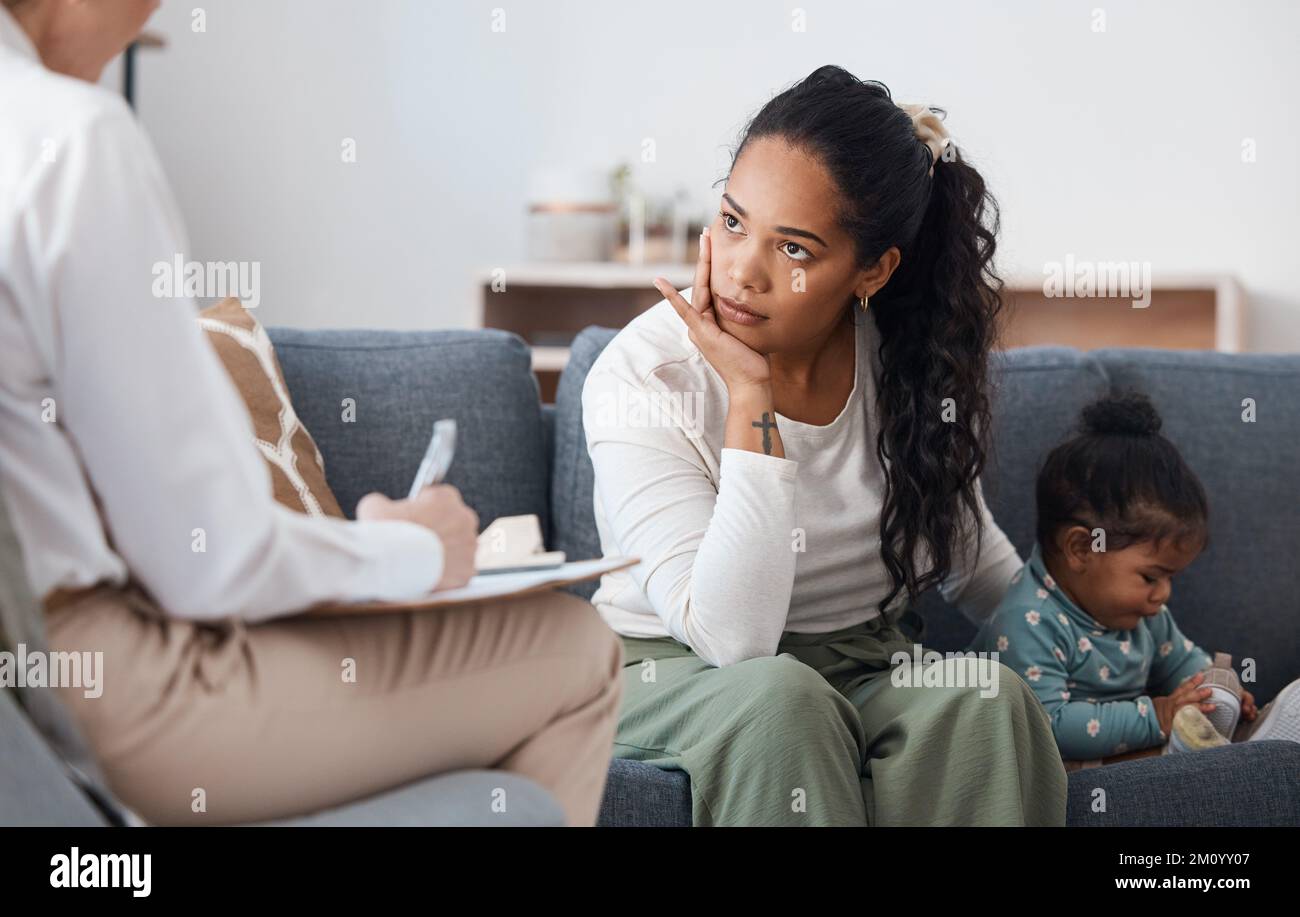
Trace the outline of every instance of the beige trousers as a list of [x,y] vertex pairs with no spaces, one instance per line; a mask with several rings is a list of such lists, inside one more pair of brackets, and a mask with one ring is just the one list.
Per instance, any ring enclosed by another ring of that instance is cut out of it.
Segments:
[[[282,818],[339,805],[438,773],[467,768],[497,768],[530,778],[555,796],[571,825],[595,824],[611,754],[621,694],[622,644],[589,603],[563,592],[541,592],[504,600],[414,612],[283,618],[257,625],[234,620],[205,623],[169,618],[137,590],[100,589],[47,613],[48,642],[53,651],[102,652],[102,696],[88,699],[80,688],[58,689],[84,731],[115,793],[146,820],[156,824],[231,824]],[[483,798],[485,812],[501,804],[500,798]]]

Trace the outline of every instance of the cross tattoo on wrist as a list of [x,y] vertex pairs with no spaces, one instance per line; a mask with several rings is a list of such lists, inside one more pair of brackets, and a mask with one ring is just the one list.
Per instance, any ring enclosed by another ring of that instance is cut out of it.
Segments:
[[770,455],[772,450],[772,446],[770,432],[771,429],[777,428],[777,424],[773,421],[769,421],[769,412],[764,412],[762,418],[762,422],[751,422],[751,427],[761,427],[763,434],[763,446],[765,454]]

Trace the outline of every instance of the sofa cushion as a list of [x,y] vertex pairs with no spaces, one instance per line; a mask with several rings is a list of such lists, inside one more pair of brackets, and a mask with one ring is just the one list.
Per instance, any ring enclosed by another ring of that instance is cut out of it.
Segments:
[[[1186,754],[1161,755],[1072,772],[1068,778],[1067,825],[1071,827],[1096,826],[1195,827],[1300,826],[1300,744],[1287,741],[1245,742]],[[1096,804],[1104,799],[1104,810]]]
[[484,527],[499,516],[536,513],[545,533],[549,525],[548,500],[549,477],[537,382],[531,371],[531,351],[518,336],[499,330],[421,332],[275,329],[270,331],[296,410],[315,437],[325,460],[329,482],[346,514],[353,517],[358,499],[374,489],[396,499],[406,496],[438,418],[452,418],[458,421],[457,451],[445,482],[457,487]]
[[[1222,826],[1300,826],[1300,743],[1260,740],[1187,754],[1158,756],[1072,772],[1068,776],[1066,826],[1118,826],[1211,827]],[[610,768],[598,824],[603,827],[690,826],[692,805],[690,779],[686,772],[665,770],[637,761],[615,758]]]
[[[556,396],[553,437],[554,458],[551,491],[552,526],[549,541],[552,549],[564,550],[570,558],[600,557],[602,553],[594,515],[594,472],[587,449],[582,418],[582,390],[587,374],[598,356],[618,332],[614,329],[591,326],[583,330],[571,344],[569,360],[560,378]],[[569,591],[589,601],[600,583],[594,580],[565,587]]]
[[289,397],[275,352],[262,326],[237,298],[230,297],[200,312],[198,320],[245,404],[253,423],[254,440],[270,472],[275,500],[293,510],[315,516],[343,517],[343,513],[327,483],[320,453],[308,429],[302,424]]
[[664,769],[635,760],[616,758],[611,761],[600,809],[598,827],[690,827],[692,823],[692,801],[690,776],[684,771]]
[[[1208,651],[1229,652],[1238,666],[1246,658],[1255,660],[1257,683],[1245,685],[1262,705],[1299,674],[1300,618],[1300,455],[1300,356],[1187,353],[1142,349],[1109,349],[1094,352],[1116,389],[1136,388],[1149,394],[1164,422],[1162,431],[1177,447],[1204,484],[1210,503],[1210,541],[1204,553],[1175,578],[1169,605],[1183,633]],[[1243,399],[1253,399],[1255,421],[1243,422]]]

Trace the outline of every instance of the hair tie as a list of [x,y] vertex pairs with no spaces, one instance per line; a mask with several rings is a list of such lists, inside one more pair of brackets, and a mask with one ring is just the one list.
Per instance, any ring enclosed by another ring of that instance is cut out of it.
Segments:
[[932,162],[929,174],[933,176],[935,164],[940,161],[945,150],[952,141],[943,124],[942,119],[938,113],[947,114],[944,110],[918,104],[898,104],[898,107],[908,114],[912,121],[916,137],[928,147],[932,156]]

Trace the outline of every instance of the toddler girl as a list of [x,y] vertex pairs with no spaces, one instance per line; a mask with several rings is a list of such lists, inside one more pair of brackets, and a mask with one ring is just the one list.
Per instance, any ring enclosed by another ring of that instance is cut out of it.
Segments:
[[[1057,447],[1049,456],[1037,480],[1037,542],[1025,567],[1013,576],[1011,588],[971,645],[975,651],[998,652],[1000,661],[1018,673],[1033,690],[1049,714],[1063,759],[1089,761],[1165,744],[1181,708],[1192,708],[1178,716],[1179,750],[1227,742],[1203,716],[1216,708],[1204,679],[1212,657],[1179,630],[1168,608],[1172,579],[1204,549],[1208,534],[1208,508],[1204,488],[1174,447],[1159,431],[1162,422],[1147,397],[1131,393],[1104,398],[1083,409],[1081,434]],[[1300,738],[1300,680],[1289,685],[1260,717],[1250,691],[1240,692],[1240,715],[1249,725],[1236,738]]]

